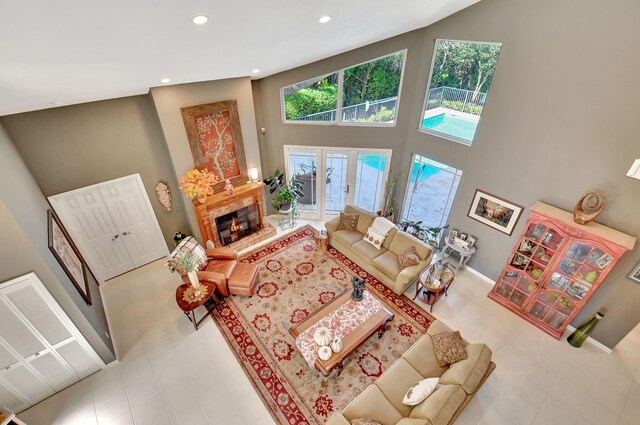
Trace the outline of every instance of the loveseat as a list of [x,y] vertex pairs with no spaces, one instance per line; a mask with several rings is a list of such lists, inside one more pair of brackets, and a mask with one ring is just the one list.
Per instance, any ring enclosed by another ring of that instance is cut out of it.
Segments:
[[[380,250],[363,240],[364,237],[377,215],[355,206],[345,206],[344,213],[355,213],[359,215],[356,230],[337,230],[340,218],[336,217],[325,224],[329,237],[329,242],[332,246],[361,267],[397,294],[401,294],[415,281],[422,270],[430,264],[432,256],[432,250],[430,246],[407,233],[394,228],[387,234]],[[401,269],[398,264],[398,256],[411,246],[415,247],[420,260],[418,264]]]
[[[326,425],[350,425],[350,421],[359,418],[370,418],[384,425],[451,425],[494,369],[496,365],[491,361],[492,351],[484,344],[469,344],[465,341],[465,348],[468,358],[444,368],[439,367],[434,351],[431,336],[452,331],[440,321],[434,321],[428,329],[427,334],[423,336],[373,383],[368,387],[341,412],[330,417]],[[416,406],[408,406],[401,403],[408,390],[421,380],[431,377],[440,377],[438,385],[433,393]]]

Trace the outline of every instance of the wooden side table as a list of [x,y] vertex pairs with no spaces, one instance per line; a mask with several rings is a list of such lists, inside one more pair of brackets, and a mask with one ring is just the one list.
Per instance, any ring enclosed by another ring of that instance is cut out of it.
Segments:
[[444,265],[440,263],[433,263],[422,271],[419,276],[416,286],[416,292],[413,299],[419,298],[421,301],[430,306],[430,312],[432,312],[433,306],[442,295],[447,295],[447,291],[455,277],[455,273],[450,266],[447,266],[439,283],[434,282],[439,278]]
[[467,250],[449,241],[449,239],[445,237],[445,246],[442,251],[442,255],[443,259],[447,258],[450,254],[455,253],[459,258],[457,264],[449,263],[458,271],[464,268],[467,263],[476,251],[475,246]]
[[326,234],[319,233],[316,237],[316,250],[321,252],[325,252],[328,251],[328,234],[324,233]]
[[[194,301],[189,301],[184,299],[185,291],[191,287],[191,284],[186,283],[179,286],[176,290],[176,301],[179,307],[189,319],[197,330],[205,319],[213,314],[213,309],[211,304],[215,302],[213,296],[215,292],[215,285],[208,282],[201,282],[201,290],[207,289],[207,293],[199,299]],[[207,312],[203,317],[197,320],[195,315],[195,311],[199,306],[204,306]]]

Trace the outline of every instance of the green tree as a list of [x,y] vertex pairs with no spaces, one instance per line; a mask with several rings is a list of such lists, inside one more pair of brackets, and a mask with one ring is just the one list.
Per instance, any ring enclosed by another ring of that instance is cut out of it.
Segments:
[[397,96],[399,90],[399,86],[404,58],[404,52],[399,52],[377,60],[349,68],[344,71],[343,88],[343,106],[348,106],[374,100]]
[[285,113],[286,119],[294,119],[303,116],[326,111],[335,110],[337,106],[337,74],[333,75],[311,84],[293,93],[284,96],[285,104]]

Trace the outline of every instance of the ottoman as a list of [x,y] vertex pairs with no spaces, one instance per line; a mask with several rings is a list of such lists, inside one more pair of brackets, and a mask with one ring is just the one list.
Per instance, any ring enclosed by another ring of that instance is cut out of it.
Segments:
[[256,264],[248,263],[237,263],[231,275],[228,280],[228,286],[230,294],[237,295],[252,296],[254,292],[257,281],[258,269]]

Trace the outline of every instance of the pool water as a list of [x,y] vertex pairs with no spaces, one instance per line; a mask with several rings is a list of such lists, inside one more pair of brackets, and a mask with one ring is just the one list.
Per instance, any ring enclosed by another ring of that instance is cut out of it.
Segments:
[[466,140],[471,142],[475,134],[478,123],[478,121],[464,118],[451,114],[443,113],[423,120],[422,125],[425,128]]
[[[420,181],[423,181],[441,171],[441,169],[432,166],[424,163],[420,172]],[[375,159],[366,159],[362,162],[368,166],[375,169],[383,171],[384,167],[384,163]],[[412,168],[411,182],[415,181],[416,176],[418,172],[418,167],[414,165]]]

